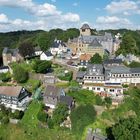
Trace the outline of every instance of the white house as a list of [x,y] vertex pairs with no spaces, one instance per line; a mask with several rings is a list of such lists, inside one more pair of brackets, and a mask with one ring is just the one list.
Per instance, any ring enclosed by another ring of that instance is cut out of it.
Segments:
[[20,110],[24,111],[25,110],[27,105],[30,100],[29,98],[29,94],[27,90],[24,88],[20,86],[0,86],[0,104],[2,104],[6,106],[4,107],[11,108],[13,110]]
[[0,68],[0,73],[7,73],[9,71],[9,67],[7,66],[3,66],[1,67]]
[[49,61],[53,59],[53,57],[52,53],[48,51],[49,52],[43,52],[40,56],[40,60],[44,60]]
[[123,89],[124,91],[123,85],[128,84],[134,84],[136,87],[139,83],[140,85],[140,68],[129,68],[123,65],[122,66],[122,62],[120,59],[116,59],[114,60],[108,60],[108,62],[104,62],[104,64],[100,64],[88,65],[87,67],[87,71],[83,74],[85,75],[79,76],[77,73],[77,80],[79,80],[79,77],[82,84],[83,89],[86,89],[91,90],[101,95],[102,97],[103,93],[105,96],[116,96],[116,98],[119,94],[123,94]]
[[42,53],[43,51],[39,48],[41,47],[35,47],[35,54],[36,56],[40,56]]
[[50,49],[51,53],[54,55],[58,55],[64,53],[68,52],[67,51],[67,46],[64,44],[65,43],[60,40],[55,40],[51,48]]

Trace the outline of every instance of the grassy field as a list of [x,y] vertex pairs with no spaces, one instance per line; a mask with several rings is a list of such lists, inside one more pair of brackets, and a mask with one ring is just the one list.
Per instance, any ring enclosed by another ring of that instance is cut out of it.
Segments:
[[30,79],[25,83],[20,84],[20,85],[25,87],[28,91],[33,92],[34,92],[35,89],[38,88],[39,84],[40,86],[40,81],[38,80],[32,79]]
[[2,139],[3,140],[77,140],[74,135],[71,134],[69,130],[48,129],[40,126],[37,118],[37,114],[41,106],[41,103],[37,101],[33,101],[29,106],[28,110],[26,111],[24,116],[19,124],[17,125],[7,124],[9,125],[0,125],[0,140]]
[[37,101],[33,101],[29,106],[26,112],[25,113],[25,114],[20,123],[24,126],[30,130],[33,128],[36,128],[37,127],[39,122],[37,118],[37,115],[41,107],[41,104]]

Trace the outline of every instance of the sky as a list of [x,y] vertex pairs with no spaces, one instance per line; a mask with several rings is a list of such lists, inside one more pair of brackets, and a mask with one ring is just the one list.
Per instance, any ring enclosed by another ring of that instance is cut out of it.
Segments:
[[20,30],[35,30],[39,29],[44,30],[49,30],[55,28],[60,28],[64,29],[71,28],[80,28],[83,23],[88,23],[92,28],[96,28],[97,30],[104,29],[117,29],[121,28],[134,29],[140,29],[140,0],[0,0],[0,32],[4,32]]

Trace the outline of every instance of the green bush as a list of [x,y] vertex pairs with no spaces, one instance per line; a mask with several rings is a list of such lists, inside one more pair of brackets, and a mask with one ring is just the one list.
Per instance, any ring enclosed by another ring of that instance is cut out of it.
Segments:
[[82,134],[86,126],[87,126],[95,121],[96,116],[96,112],[93,106],[91,105],[80,105],[71,112],[71,116],[70,116],[72,124],[72,130],[75,134],[76,133]]
[[11,77],[10,73],[9,72],[7,73],[1,73],[0,75],[0,79],[2,82],[6,82],[10,81]]
[[8,124],[9,122],[9,117],[8,116],[4,116],[1,121],[2,124]]
[[69,72],[67,73],[63,76],[59,76],[57,77],[61,80],[67,81],[71,81],[73,77],[73,72]]
[[37,115],[38,120],[42,122],[47,122],[48,115],[46,115],[48,114],[43,111],[45,110],[40,110]]
[[28,79],[28,72],[23,68],[21,66],[15,65],[13,69],[13,76],[15,80],[19,83],[25,83]]
[[33,61],[33,66],[32,66],[36,73],[45,73],[43,74],[47,73],[47,71],[51,68],[52,62],[50,61],[48,61],[36,59]]
[[22,119],[22,118],[24,114],[24,112],[22,111],[17,110],[13,113],[12,114],[12,118],[15,119]]

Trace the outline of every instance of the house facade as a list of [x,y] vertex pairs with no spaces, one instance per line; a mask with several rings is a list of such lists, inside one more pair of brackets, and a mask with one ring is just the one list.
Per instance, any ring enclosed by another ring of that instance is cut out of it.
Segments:
[[[101,95],[112,96],[117,96],[123,93],[124,90],[123,85],[128,84],[126,85],[132,84],[136,85],[140,83],[140,68],[129,68],[123,65],[122,64],[120,60],[109,60],[108,64],[106,61],[104,64],[95,64],[93,65],[91,64],[87,66],[87,71],[84,73],[82,84],[83,89],[87,89],[92,90],[97,93]],[[78,79],[78,74],[77,77]],[[80,80],[82,80],[81,78]]]
[[87,54],[81,54],[79,58],[80,62],[80,67],[86,67],[88,64],[91,58],[91,55]]
[[67,47],[65,43],[63,41],[59,40],[55,39],[57,40],[54,40],[54,42],[51,48],[50,47],[50,52],[54,55],[59,55],[63,53],[66,53],[67,51]]
[[35,47],[35,54],[36,56],[40,56],[43,52],[40,48],[39,46],[37,47]]
[[[68,41],[68,46],[72,49],[74,53],[78,54],[81,53],[79,54],[88,53],[86,54],[90,53],[92,56],[96,53],[99,53],[94,51],[97,51],[101,49],[100,46],[95,46],[98,48],[94,50],[92,48],[92,52],[90,51],[91,47],[89,49],[90,44],[95,40],[97,40],[98,44],[100,44],[103,48],[103,50],[107,50],[110,54],[112,54],[113,48],[113,41],[114,43],[112,35],[110,33],[106,33],[103,35],[91,35],[91,30],[89,26],[90,25],[85,24],[81,27],[80,32],[80,36],[78,38],[74,38],[74,39]],[[99,52],[100,54],[100,51]]]
[[50,51],[46,52],[41,53],[40,57],[40,61],[41,60],[51,61],[53,58],[54,57]]
[[10,108],[14,110],[20,110],[24,111],[26,108],[27,103],[29,102],[29,95],[28,91],[24,88],[20,86],[0,86],[0,104],[4,104],[7,108]]
[[3,66],[1,67],[0,68],[0,73],[5,73],[9,72],[9,67],[7,66]]
[[19,50],[18,49],[14,49],[4,48],[3,53],[2,51],[3,65],[5,66],[9,66],[7,65],[13,62],[17,62],[23,60],[23,57],[19,54]]
[[63,89],[61,89],[55,86],[50,85],[49,84],[46,88],[43,99],[43,101],[45,105],[46,106],[52,108],[50,109],[55,109],[55,107],[56,107],[58,103],[64,103],[69,107],[67,108],[71,109],[73,105],[73,98],[66,95]]

